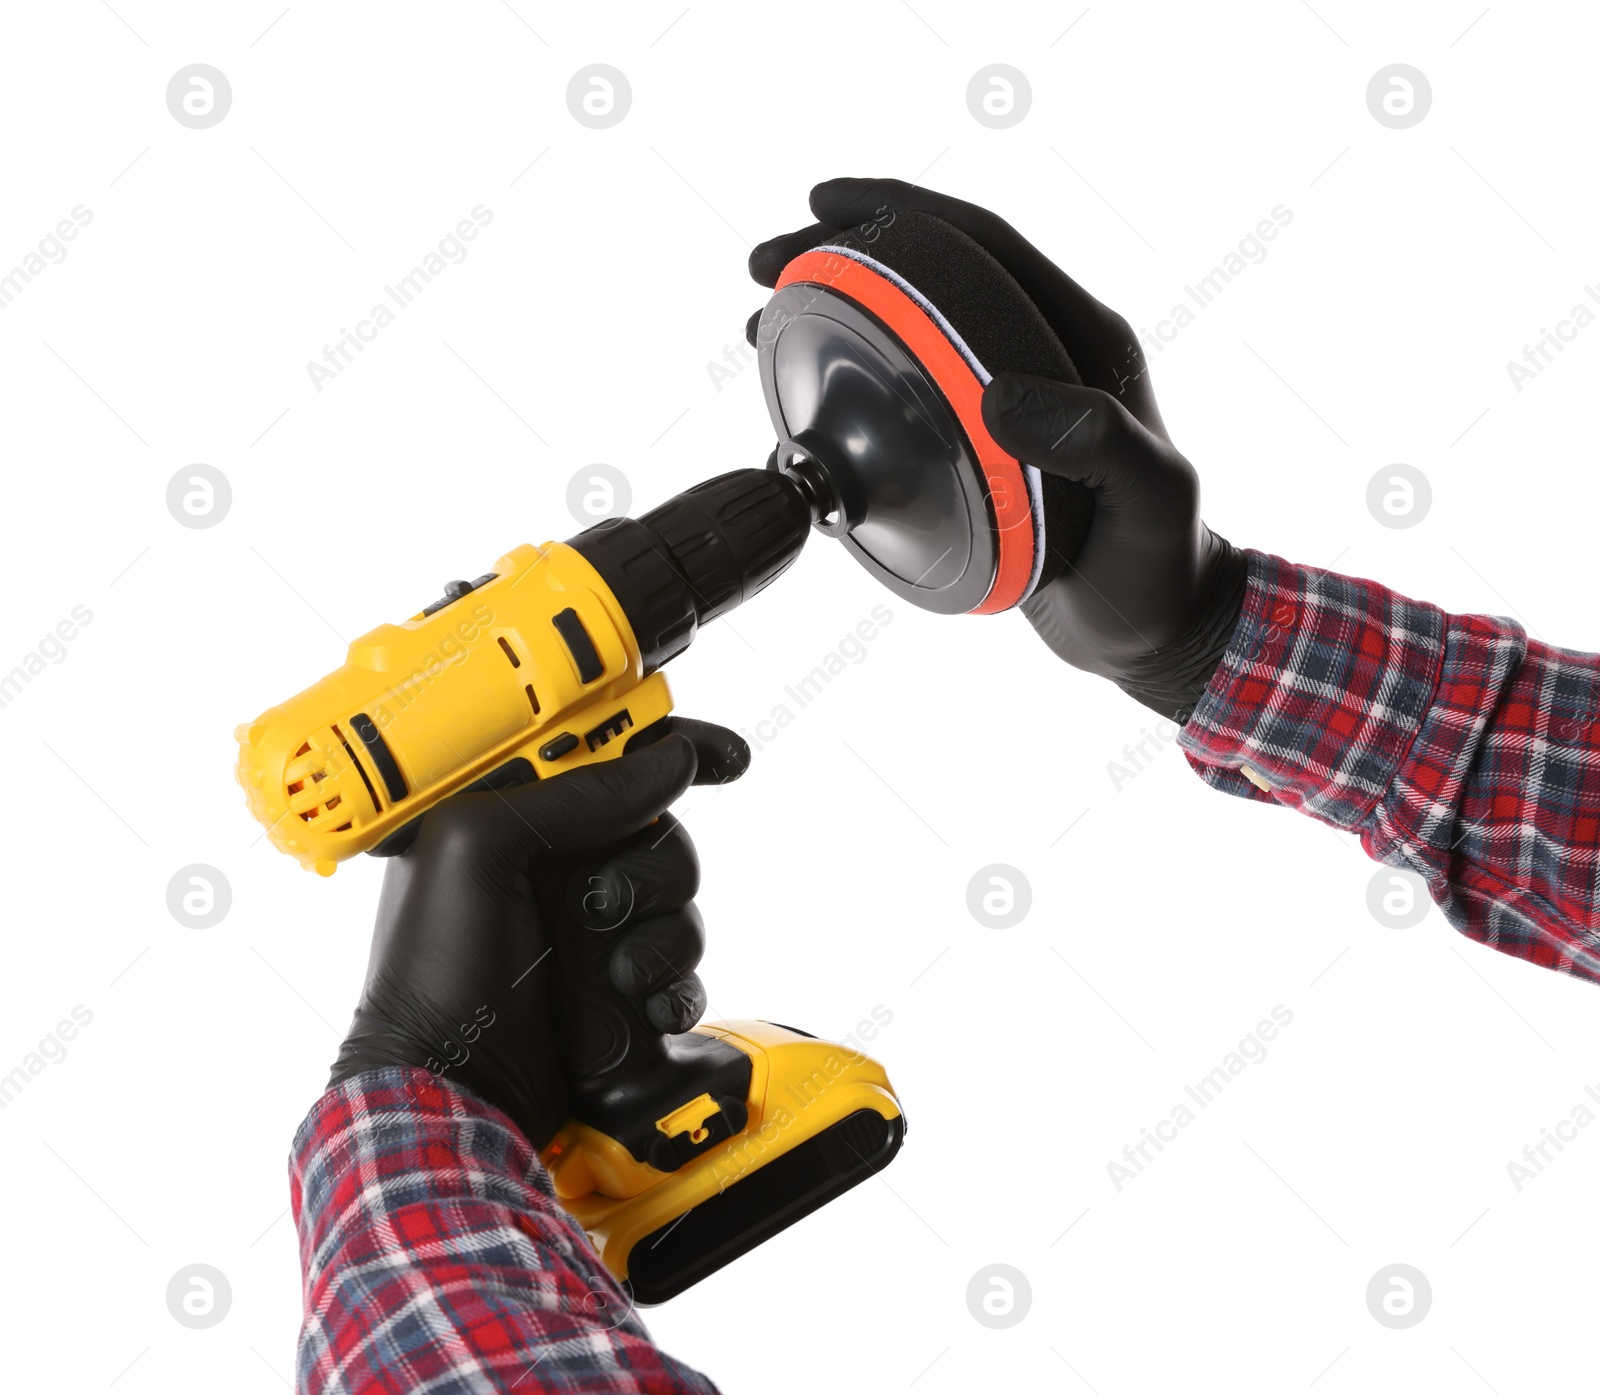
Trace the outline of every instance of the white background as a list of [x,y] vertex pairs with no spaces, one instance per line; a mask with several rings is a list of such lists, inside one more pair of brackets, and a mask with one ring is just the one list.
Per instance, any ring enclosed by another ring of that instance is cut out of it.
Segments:
[[[271,1392],[291,1376],[300,1291],[284,1159],[356,1001],[381,865],[363,858],[322,882],[259,840],[232,779],[232,727],[339,663],[344,641],[485,570],[513,544],[572,534],[567,481],[594,461],[625,471],[639,508],[721,470],[762,464],[772,440],[753,367],[716,390],[707,371],[763,300],[743,272],[751,242],[805,222],[808,186],[835,173],[897,174],[997,208],[1137,327],[1149,326],[1280,202],[1293,223],[1152,365],[1168,426],[1204,476],[1208,520],[1236,542],[1380,580],[1453,609],[1516,615],[1552,643],[1600,647],[1592,580],[1596,328],[1518,394],[1505,368],[1594,281],[1594,15],[1570,5],[1364,4],[1117,5],[553,6],[188,5],[73,3],[8,11],[1,267],[13,266],[80,202],[94,221],[0,313],[8,517],[0,669],[9,669],[79,603],[94,619],[1,715],[9,968],[0,984],[0,1071],[20,1063],[77,1003],[94,1021],[1,1112],[10,1388]],[[1468,944],[1435,913],[1406,931],[1378,925],[1365,905],[1372,867],[1349,836],[1206,790],[1170,745],[1119,792],[1106,768],[1153,720],[1109,687],[1058,665],[1020,619],[942,620],[900,604],[867,654],[762,750],[744,782],[683,801],[704,860],[711,1008],[843,1035],[880,1003],[894,1018],[874,1044],[905,1100],[912,1132],[892,1169],[647,1319],[665,1348],[737,1391],[917,1389],[1449,1391],[1574,1389],[1592,1379],[1595,1127],[1517,1193],[1505,1166],[1598,1083],[1596,990]],[[841,550],[817,539],[783,583],[702,638],[671,672],[681,709],[751,730],[883,597]],[[1279,1002],[1295,1014],[1268,1054],[1119,1194],[1105,1168]],[[304,367],[480,202],[493,223],[351,367],[317,393]],[[1365,509],[1367,480],[1394,461],[1426,473],[1435,504],[1416,529],[1383,529]],[[234,1303],[220,1326],[191,1332],[167,1314],[167,1280],[195,1261],[228,1275]],[[189,862],[223,869],[234,905],[214,930],[185,929],[166,910],[167,881]],[[1395,1261],[1421,1268],[1435,1296],[1420,1326],[1389,1331],[1366,1310],[1368,1279]],[[182,529],[164,506],[168,479],[198,461],[228,476],[233,508],[212,530]],[[1387,130],[1366,109],[1367,80],[1394,61],[1426,72],[1434,105],[1414,129]],[[1034,904],[1015,929],[985,929],[966,910],[969,878],[995,861],[1025,872]],[[634,104],[620,125],[591,131],[567,112],[568,78],[599,61],[628,75]],[[1020,125],[991,131],[967,112],[967,81],[991,61],[1022,69],[1034,100]],[[167,80],[195,61],[228,75],[233,107],[213,129],[187,130],[166,109]],[[1032,1311],[1002,1332],[968,1315],[967,1281],[995,1261],[1029,1277]]]

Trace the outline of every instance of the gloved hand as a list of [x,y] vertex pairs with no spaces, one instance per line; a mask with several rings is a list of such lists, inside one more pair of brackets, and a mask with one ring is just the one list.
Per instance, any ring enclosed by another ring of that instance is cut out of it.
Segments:
[[365,987],[329,1080],[330,1087],[364,1070],[395,1065],[427,1069],[462,1085],[506,1112],[538,1149],[567,1119],[567,1091],[551,996],[561,933],[604,934],[615,939],[608,968],[613,987],[639,1002],[651,1024],[663,1032],[683,1032],[700,1019],[707,998],[695,970],[703,950],[703,927],[694,900],[699,866],[690,838],[666,810],[691,784],[723,783],[742,774],[750,758],[746,742],[724,727],[673,717],[666,737],[622,757],[517,788],[456,795],[427,812],[414,842],[386,868]]
[[[971,237],[996,258],[1039,308],[1080,372],[1083,387],[1017,374],[997,374],[984,391],[983,420],[999,446],[1044,472],[1081,482],[1095,494],[1095,512],[1079,554],[1020,607],[1051,650],[1071,665],[1108,677],[1141,703],[1180,723],[1187,720],[1227,647],[1243,603],[1247,569],[1243,554],[1201,520],[1198,474],[1171,442],[1159,413],[1142,348],[1127,321],[1083,290],[997,215],[974,205],[896,180],[843,178],[814,187],[809,204],[818,224],[759,244],[749,258],[751,276],[770,288],[789,259],[854,225],[883,224],[901,209],[940,217]],[[754,345],[755,316],[746,332]]]

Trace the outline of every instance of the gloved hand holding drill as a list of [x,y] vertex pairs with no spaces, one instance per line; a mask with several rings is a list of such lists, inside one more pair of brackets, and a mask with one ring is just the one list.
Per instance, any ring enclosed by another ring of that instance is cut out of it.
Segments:
[[[686,1032],[704,1012],[705,994],[695,970],[703,949],[696,852],[685,830],[666,810],[688,787],[736,780],[749,763],[748,746],[725,728],[673,716],[668,734],[627,756],[519,787],[456,795],[427,812],[409,848],[387,865],[366,983],[325,1093],[294,1141],[293,1196],[301,1234],[307,1301],[298,1359],[298,1391],[408,1390],[458,1373],[465,1388],[712,1391],[709,1382],[658,1353],[622,1289],[557,1201],[537,1153],[567,1119],[570,1043],[560,1039],[562,936],[602,936],[611,983],[661,1032]],[[389,1326],[385,1317],[412,1304],[418,1282],[430,1293],[430,1322]]]
[[693,902],[700,872],[689,834],[666,810],[690,784],[724,783],[744,773],[749,749],[737,734],[707,723],[673,716],[669,735],[622,760],[579,769],[557,780],[456,796],[429,812],[409,850],[387,863],[365,988],[331,1074],[330,1088],[377,1067],[418,1067],[457,1083],[504,1110],[538,1149],[546,1144],[569,1115],[564,1051],[555,1026],[556,928],[610,938],[609,975],[614,988],[639,1002],[649,1023],[662,1033],[684,1032],[700,1020],[706,996],[695,969],[704,948],[701,918]]

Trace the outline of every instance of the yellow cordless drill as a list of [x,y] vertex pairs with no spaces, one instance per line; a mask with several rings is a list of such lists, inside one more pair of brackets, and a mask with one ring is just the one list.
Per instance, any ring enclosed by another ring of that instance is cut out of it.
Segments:
[[[401,624],[383,624],[350,644],[345,665],[240,729],[237,777],[273,844],[324,876],[357,852],[392,855],[408,847],[423,813],[450,794],[551,778],[654,738],[672,707],[662,665],[688,647],[700,625],[749,599],[794,562],[813,523],[825,522],[832,503],[825,484],[801,462],[789,470],[740,470],[703,483],[636,519],[609,520],[563,543],[517,547],[474,581],[450,582],[441,598]],[[727,1022],[668,1037],[649,1029],[637,1008],[611,986],[599,959],[574,953],[560,966],[573,1116],[542,1153],[562,1204],[588,1231],[605,1263],[641,1304],[666,1300],[884,1167],[904,1141],[904,1116],[882,1067],[856,1050],[762,1021]]]

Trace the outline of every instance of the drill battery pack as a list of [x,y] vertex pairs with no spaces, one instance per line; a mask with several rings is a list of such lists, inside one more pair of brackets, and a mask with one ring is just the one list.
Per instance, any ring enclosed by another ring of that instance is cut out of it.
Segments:
[[[602,1259],[639,1305],[660,1304],[883,1169],[899,1150],[905,1135],[905,1118],[882,1066],[856,1050],[765,1021],[740,1021],[703,1026],[670,1039],[669,1065],[578,1100],[573,1116],[541,1154],[563,1206],[585,1228]],[[665,1107],[697,1085],[705,1087],[691,1099]]]

